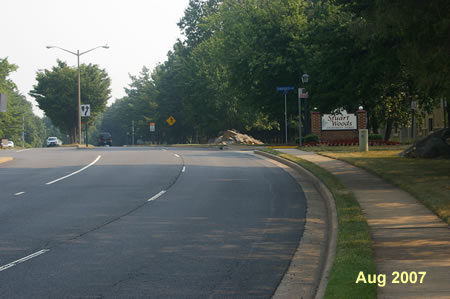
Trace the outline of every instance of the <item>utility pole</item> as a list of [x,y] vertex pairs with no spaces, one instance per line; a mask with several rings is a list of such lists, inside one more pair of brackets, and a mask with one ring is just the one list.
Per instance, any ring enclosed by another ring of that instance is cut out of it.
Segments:
[[[81,96],[80,65],[80,56],[87,53],[99,48],[102,48],[109,49],[109,45],[105,45],[103,46],[99,46],[83,52],[81,54],[79,50],[76,51],[78,52],[73,52],[63,48],[56,46],[48,46],[46,47],[47,49],[56,48],[77,56],[77,65],[78,73],[77,78],[78,84],[77,82],[78,96],[78,134],[78,143],[82,145],[81,124],[81,114],[80,110],[81,102]],[[75,137],[75,143],[77,138],[77,137]]]

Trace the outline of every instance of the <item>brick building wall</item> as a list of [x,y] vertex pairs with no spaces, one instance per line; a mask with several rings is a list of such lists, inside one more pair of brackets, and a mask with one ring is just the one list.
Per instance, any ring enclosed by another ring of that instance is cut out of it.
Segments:
[[311,123],[312,133],[318,136],[320,141],[323,142],[337,140],[353,140],[358,139],[359,133],[359,129],[367,129],[367,114],[365,110],[360,110],[356,112],[357,118],[357,130],[328,130],[322,131],[322,122],[321,118],[322,116],[320,112],[311,112]]

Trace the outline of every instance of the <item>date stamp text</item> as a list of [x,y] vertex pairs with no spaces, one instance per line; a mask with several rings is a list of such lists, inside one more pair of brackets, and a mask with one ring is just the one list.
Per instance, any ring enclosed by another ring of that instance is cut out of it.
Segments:
[[391,273],[391,278],[390,276],[388,281],[387,274],[366,274],[362,271],[360,271],[357,278],[355,283],[357,284],[361,283],[366,284],[376,284],[380,287],[385,287],[386,283],[397,284],[423,284],[427,272],[417,272],[413,271],[409,272],[405,271],[399,272],[400,271],[395,271]]

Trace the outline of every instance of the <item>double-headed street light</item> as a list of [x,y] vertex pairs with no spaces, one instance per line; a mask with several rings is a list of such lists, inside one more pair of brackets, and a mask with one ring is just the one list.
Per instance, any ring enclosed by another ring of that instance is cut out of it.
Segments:
[[78,140],[80,144],[81,142],[81,106],[81,96],[80,75],[80,56],[87,53],[99,48],[103,48],[107,49],[110,47],[107,45],[102,45],[104,46],[99,46],[86,51],[80,53],[80,51],[74,52],[68,50],[57,46],[47,46],[47,49],[56,48],[77,56],[77,60],[78,78]]

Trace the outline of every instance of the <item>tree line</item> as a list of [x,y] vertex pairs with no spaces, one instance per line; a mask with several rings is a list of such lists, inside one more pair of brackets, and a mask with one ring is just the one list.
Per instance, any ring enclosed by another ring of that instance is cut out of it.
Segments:
[[[364,1],[348,0],[325,1],[287,0],[247,0],[243,1],[191,0],[178,25],[185,39],[176,42],[165,61],[153,70],[144,67],[139,75],[133,76],[124,98],[120,99],[105,112],[102,124],[105,128],[121,138],[120,143],[130,142],[127,138],[131,132],[131,121],[135,123],[142,139],[182,143],[206,141],[217,136],[221,131],[232,128],[249,133],[266,141],[281,141],[284,122],[283,96],[275,91],[277,86],[306,87],[310,95],[309,108],[327,112],[341,107],[354,112],[361,104],[368,112],[370,129],[375,132],[387,126],[385,139],[389,139],[390,130],[394,125],[407,126],[411,123],[411,102],[415,100],[423,112],[429,112],[443,100],[449,98],[450,9],[448,1],[368,0]],[[293,134],[298,127],[297,96],[293,93],[288,98],[289,129]],[[304,72],[310,75],[310,83],[304,85],[299,81]],[[156,122],[157,133],[149,133],[148,122]],[[178,121],[171,127],[165,122],[171,115]]]
[[16,85],[9,77],[11,73],[17,70],[17,66],[8,62],[8,58],[0,58],[0,93],[8,95],[6,112],[0,112],[0,138],[11,140],[17,145],[21,145],[24,143],[25,146],[34,147],[39,147],[43,145],[46,134],[46,127],[44,121],[33,113],[31,103],[27,101],[25,97],[19,92]]
[[[387,126],[385,138],[389,139],[390,130],[394,125],[407,126],[411,123],[411,102],[415,101],[423,112],[429,112],[443,100],[449,99],[450,3],[446,0],[420,1],[390,0],[191,0],[178,24],[183,37],[174,44],[165,61],[152,70],[144,66],[139,74],[130,76],[131,83],[125,89],[126,95],[107,108],[106,102],[110,95],[110,80],[106,71],[95,65],[82,65],[82,103],[91,103],[93,115],[89,120],[91,136],[95,137],[101,131],[111,132],[115,144],[130,144],[133,132],[136,140],[148,142],[191,143],[206,142],[216,137],[225,129],[236,129],[268,142],[279,142],[283,139],[284,117],[284,97],[275,90],[277,86],[305,87],[309,94],[309,110],[316,109],[325,113],[341,107],[352,113],[361,106],[368,111],[369,129],[376,132]],[[72,136],[76,126],[76,69],[59,60],[54,68],[37,73],[37,84],[30,93],[53,122],[64,134]],[[288,121],[290,136],[297,136],[298,125],[297,96],[295,92],[288,94]],[[303,73],[308,73],[311,81],[306,85],[300,81]],[[149,122],[156,122],[156,132],[149,132]],[[171,116],[177,121],[171,127],[166,120]]]

